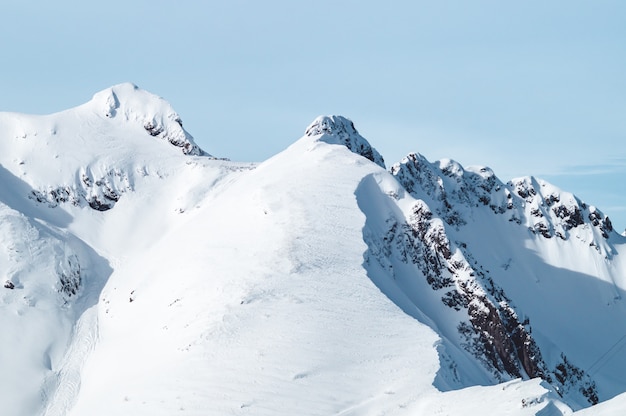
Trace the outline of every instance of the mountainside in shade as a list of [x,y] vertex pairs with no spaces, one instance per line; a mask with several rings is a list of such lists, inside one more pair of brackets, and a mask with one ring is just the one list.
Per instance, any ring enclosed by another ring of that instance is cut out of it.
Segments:
[[626,406],[626,364],[620,354],[626,342],[626,238],[615,232],[609,219],[599,209],[533,176],[503,182],[487,167],[463,167],[452,160],[431,161],[414,153],[387,169],[382,156],[357,131],[352,121],[340,116],[319,116],[289,148],[260,164],[241,163],[215,158],[198,147],[169,103],[128,83],[97,93],[89,103],[47,117],[0,112],[0,323],[0,402],[6,415],[225,415],[431,415],[615,415]]

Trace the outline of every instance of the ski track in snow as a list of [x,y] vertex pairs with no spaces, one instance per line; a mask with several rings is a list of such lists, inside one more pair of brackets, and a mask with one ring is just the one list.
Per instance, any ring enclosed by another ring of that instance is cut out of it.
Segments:
[[63,416],[67,414],[74,404],[80,391],[82,366],[96,344],[98,337],[98,320],[97,316],[98,305],[94,305],[85,311],[77,321],[73,329],[70,343],[57,371],[50,375],[45,384],[45,388],[42,395],[45,403],[45,409],[42,416]]

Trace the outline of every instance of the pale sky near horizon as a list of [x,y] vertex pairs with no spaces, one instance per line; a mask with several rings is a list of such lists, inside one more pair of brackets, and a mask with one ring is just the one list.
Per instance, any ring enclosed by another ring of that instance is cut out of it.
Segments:
[[88,101],[95,92],[121,82],[132,82],[168,100],[180,114],[188,130],[208,153],[241,161],[261,161],[282,150],[301,136],[309,123],[319,114],[340,114],[351,118],[362,135],[384,155],[388,167],[413,150],[432,160],[451,157],[464,165],[489,165],[503,181],[530,174],[542,178],[596,206],[611,217],[618,232],[626,227],[626,28],[626,1],[484,1],[277,1],[212,1],[110,0],[105,2],[4,0],[0,2],[0,34],[3,65],[0,80],[0,110],[42,114],[63,110]]

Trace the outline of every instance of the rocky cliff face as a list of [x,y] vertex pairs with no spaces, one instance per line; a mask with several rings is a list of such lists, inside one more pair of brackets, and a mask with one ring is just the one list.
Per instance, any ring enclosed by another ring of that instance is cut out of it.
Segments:
[[[569,358],[565,348],[558,358],[546,360],[542,345],[533,335],[533,322],[499,283],[503,276],[489,264],[483,264],[474,253],[478,246],[492,244],[487,238],[466,234],[476,232],[477,217],[484,226],[501,227],[501,234],[511,228],[513,234],[522,236],[525,228],[528,238],[570,240],[573,229],[578,229],[577,237],[587,235],[587,250],[602,251],[602,255],[610,256],[611,246],[607,242],[613,232],[609,219],[596,209],[542,181],[531,178],[518,179],[504,184],[487,168],[465,169],[456,162],[448,160],[430,163],[422,155],[412,154],[389,170],[400,184],[398,188],[388,185],[385,189],[384,181],[364,181],[362,187],[379,188],[377,205],[390,207],[382,217],[378,218],[385,210],[373,211],[362,207],[368,218],[364,236],[369,248],[365,255],[365,265],[373,276],[383,274],[388,277],[376,277],[382,290],[391,293],[387,285],[398,286],[419,310],[429,303],[426,314],[435,328],[447,335],[446,342],[453,344],[478,361],[494,381],[500,382],[514,378],[541,378],[552,384],[560,393],[577,401],[595,405],[599,400],[598,388],[591,376]],[[448,384],[454,385],[456,377],[463,378],[457,374],[449,377]],[[484,223],[485,218],[492,218],[493,224]],[[442,357],[442,362],[450,361],[450,357]],[[517,253],[510,253],[512,260]]]
[[492,170],[486,167],[474,167],[465,169],[455,161],[447,160],[430,163],[421,155],[413,153],[391,167],[390,171],[410,194],[416,198],[425,199],[432,205],[434,211],[450,226],[457,228],[462,226],[472,219],[474,211],[488,209],[496,215],[502,215],[509,221],[528,228],[531,232],[546,238],[556,237],[566,241],[570,237],[572,229],[585,225],[593,227],[604,239],[608,239],[613,228],[609,218],[593,206],[589,206],[570,193],[562,191],[542,180],[531,177],[518,178],[504,183],[497,178]]
[[[567,360],[567,356],[563,353],[561,362],[552,367],[543,360],[541,349],[532,335],[532,322],[516,307],[514,302],[495,281],[490,272],[472,259],[470,248],[465,244],[456,245],[448,239],[443,221],[435,216],[423,202],[418,200],[412,208],[410,216],[406,219],[386,218],[387,230],[382,236],[367,232],[365,239],[369,248],[365,255],[365,268],[371,268],[374,261],[380,269],[387,271],[391,280],[402,286],[402,290],[410,296],[415,284],[412,280],[424,280],[432,291],[428,294],[413,294],[415,299],[426,297],[440,304],[432,309],[438,311],[435,316],[429,315],[438,329],[451,325],[445,307],[453,311],[455,332],[451,336],[452,342],[461,346],[465,352],[482,364],[496,382],[500,382],[516,378],[532,378],[539,377],[558,387],[563,394],[577,396],[591,404],[598,403],[598,393],[594,382],[587,373]],[[415,300],[415,306],[421,308],[421,302]]]

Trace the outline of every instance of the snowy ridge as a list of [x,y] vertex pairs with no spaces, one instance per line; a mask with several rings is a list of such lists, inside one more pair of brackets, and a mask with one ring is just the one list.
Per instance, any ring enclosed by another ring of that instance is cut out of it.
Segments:
[[[492,170],[486,167],[470,167],[465,169],[455,161],[449,159],[431,163],[423,156],[412,153],[391,168],[391,172],[411,195],[417,198],[425,198],[446,223],[457,228],[473,220],[473,211],[488,208],[495,214],[503,215],[507,220],[527,227],[531,232],[539,234],[546,238],[557,237],[565,241],[570,237],[571,229],[585,225],[593,226],[604,239],[608,239],[610,233],[615,234],[609,218],[593,206],[589,206],[570,193],[562,191],[556,187],[542,180],[531,177],[514,179],[505,184],[497,178]],[[597,246],[603,245],[601,240],[588,241]]]
[[0,113],[0,277],[0,318],[6,327],[0,340],[0,399],[5,413],[17,415],[202,414],[399,415],[444,413],[454,415],[484,414],[486,401],[494,414],[534,415],[609,414],[621,405],[626,389],[626,364],[618,355],[626,343],[626,281],[625,238],[614,232],[607,216],[574,196],[532,176],[502,183],[488,167],[463,167],[450,159],[433,162],[413,153],[386,172],[383,158],[358,132],[351,121],[341,116],[318,116],[294,145],[259,165],[210,158],[182,128],[180,118],[167,102],[128,83],[97,93],[89,103],[48,117]]

